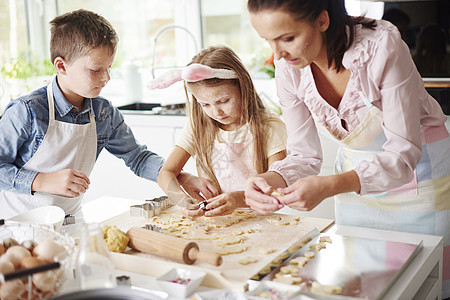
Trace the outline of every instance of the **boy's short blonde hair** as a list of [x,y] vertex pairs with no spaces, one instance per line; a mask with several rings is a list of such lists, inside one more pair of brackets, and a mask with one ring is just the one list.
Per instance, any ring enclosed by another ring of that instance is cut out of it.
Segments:
[[56,57],[61,57],[70,64],[76,59],[87,54],[93,49],[99,47],[105,47],[109,49],[112,55],[115,52],[119,39],[112,25],[103,17],[91,11],[81,9],[76,11],[70,12],[56,17],[50,22],[51,30],[50,51],[52,64]]

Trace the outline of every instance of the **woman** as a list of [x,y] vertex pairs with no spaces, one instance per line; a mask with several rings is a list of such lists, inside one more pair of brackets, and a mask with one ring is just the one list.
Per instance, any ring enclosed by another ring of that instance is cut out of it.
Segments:
[[[277,90],[288,133],[287,156],[284,160],[273,163],[268,172],[248,180],[245,193],[247,204],[261,213],[268,214],[285,205],[298,210],[311,210],[327,197],[335,196],[337,224],[376,228],[444,236],[444,253],[450,253],[450,162],[448,155],[450,148],[450,137],[444,125],[446,118],[437,102],[426,91],[409,52],[396,27],[387,22],[347,16],[343,0],[248,0],[251,23],[261,37],[267,40],[275,55]],[[336,175],[317,176],[321,166],[322,154],[317,128],[340,144],[335,165]],[[450,264],[448,255],[444,255],[444,298],[450,296]],[[275,187],[284,195],[273,197],[269,195]]]

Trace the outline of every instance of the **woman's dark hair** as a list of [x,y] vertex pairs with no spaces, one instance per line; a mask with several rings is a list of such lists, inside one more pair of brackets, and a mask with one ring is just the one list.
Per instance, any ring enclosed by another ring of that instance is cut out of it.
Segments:
[[[354,40],[354,32],[353,28],[355,24],[360,24],[365,27],[370,28],[376,27],[376,21],[362,17],[352,17],[347,14],[343,0],[248,0],[248,9],[250,13],[255,13],[264,10],[282,10],[291,15],[294,19],[312,22],[316,20],[321,13],[325,10],[327,11],[330,19],[330,23],[326,35],[328,62],[330,68],[334,61],[337,72],[339,72],[342,66],[342,60],[345,52],[352,44]],[[347,36],[346,26],[350,27],[349,35]]]

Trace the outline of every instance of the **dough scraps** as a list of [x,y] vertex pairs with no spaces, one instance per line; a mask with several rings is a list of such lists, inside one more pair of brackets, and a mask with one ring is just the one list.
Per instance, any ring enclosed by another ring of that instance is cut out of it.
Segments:
[[246,245],[242,243],[241,244],[229,245],[221,249],[216,250],[216,254],[221,255],[225,255],[236,254],[241,253],[247,250],[247,245]]
[[232,245],[237,244],[243,242],[245,238],[241,236],[223,236],[225,237],[221,237],[216,243],[217,246],[222,247],[222,248],[227,246],[228,245]]
[[257,262],[259,260],[253,257],[248,256],[239,260],[238,261],[240,264],[245,265],[246,265]]
[[315,257],[315,253],[311,251],[308,251],[304,253],[304,257],[309,258],[307,259],[311,259]]
[[342,292],[342,288],[341,286],[337,286],[323,285],[318,282],[314,281],[312,284],[310,291],[315,293],[328,294],[341,294]]
[[300,269],[295,266],[291,265],[288,265],[280,268],[280,273],[283,274],[287,275],[288,274],[299,274],[300,270]]
[[300,277],[284,276],[279,273],[278,272],[273,280],[275,282],[277,282],[292,285],[298,285],[302,282],[302,278]]

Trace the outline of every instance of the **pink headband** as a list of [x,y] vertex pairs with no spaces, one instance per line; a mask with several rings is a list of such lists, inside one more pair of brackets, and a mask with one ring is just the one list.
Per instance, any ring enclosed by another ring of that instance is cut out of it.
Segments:
[[232,70],[226,69],[216,69],[211,67],[196,63],[195,63],[183,68],[173,69],[162,74],[158,77],[150,81],[147,86],[150,89],[161,89],[166,88],[176,82],[183,80],[187,82],[195,82],[207,79],[215,78],[224,79],[233,79],[238,78],[236,73]]

